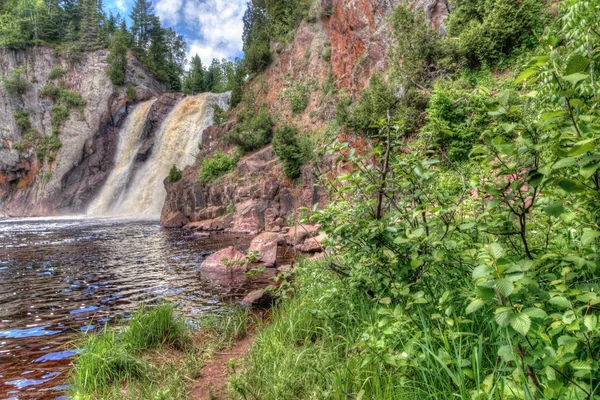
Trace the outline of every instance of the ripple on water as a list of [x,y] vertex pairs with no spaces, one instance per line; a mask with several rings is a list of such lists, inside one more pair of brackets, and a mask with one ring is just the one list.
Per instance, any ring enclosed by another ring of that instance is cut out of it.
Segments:
[[205,312],[220,309],[223,297],[229,299],[241,292],[227,282],[217,283],[203,279],[199,268],[206,255],[230,245],[246,249],[251,238],[242,236],[224,236],[201,241],[184,235],[183,231],[161,229],[157,222],[110,219],[53,218],[0,220],[0,363],[0,398],[14,397],[42,399],[54,399],[66,390],[64,372],[75,352],[71,341],[82,333],[96,329],[113,320],[128,317],[143,302],[149,303],[164,298],[177,304],[181,312],[191,316]]

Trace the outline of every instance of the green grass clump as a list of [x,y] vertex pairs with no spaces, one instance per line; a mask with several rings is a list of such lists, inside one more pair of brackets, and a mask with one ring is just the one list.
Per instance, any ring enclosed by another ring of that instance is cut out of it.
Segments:
[[50,71],[48,75],[48,79],[51,80],[62,78],[67,72],[67,70],[60,66],[54,66]]
[[81,353],[74,362],[71,380],[73,397],[79,396],[96,395],[113,390],[121,384],[136,381],[146,381],[151,379],[151,369],[148,364],[141,356],[142,352],[169,345],[181,350],[190,343],[189,332],[183,320],[175,316],[172,306],[164,303],[153,308],[143,307],[133,315],[126,327],[120,331],[107,327],[99,334],[86,335],[79,344]]
[[15,120],[16,125],[24,131],[28,131],[31,127],[31,123],[29,119],[29,112],[24,110],[18,110],[13,113],[13,116]]
[[2,77],[2,85],[7,94],[11,97],[16,97],[20,96],[24,94],[30,89],[31,89],[32,85],[29,81],[22,77],[25,73],[25,68],[14,68],[7,77]]
[[234,170],[240,157],[237,154],[229,155],[220,152],[216,152],[210,157],[203,160],[198,175],[197,182],[206,184],[212,182],[226,174]]

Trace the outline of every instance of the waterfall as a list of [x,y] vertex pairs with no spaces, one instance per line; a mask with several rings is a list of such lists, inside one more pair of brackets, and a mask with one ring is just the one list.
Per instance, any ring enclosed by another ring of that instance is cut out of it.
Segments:
[[95,215],[105,215],[109,214],[113,205],[117,203],[131,177],[133,166],[139,147],[141,143],[140,139],[144,129],[150,109],[155,100],[151,100],[140,104],[133,110],[127,118],[126,122],[121,130],[117,150],[117,159],[114,167],[97,197],[88,208],[88,214]]
[[166,196],[166,192],[163,183],[173,165],[181,169],[194,163],[202,140],[202,134],[205,129],[213,124],[214,113],[213,106],[218,104],[223,110],[229,107],[230,93],[220,94],[205,93],[192,97],[186,97],[177,104],[167,117],[160,128],[150,157],[135,173],[131,181],[126,187],[121,200],[111,208],[111,215],[130,216],[149,218],[159,218]]

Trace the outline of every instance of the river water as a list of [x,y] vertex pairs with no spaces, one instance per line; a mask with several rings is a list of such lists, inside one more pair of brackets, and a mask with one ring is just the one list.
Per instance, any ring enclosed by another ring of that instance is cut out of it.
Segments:
[[86,331],[95,330],[116,319],[130,315],[141,303],[150,303],[164,299],[176,304],[179,312],[190,318],[212,310],[218,310],[230,299],[249,289],[253,282],[243,282],[246,287],[203,278],[199,268],[206,255],[232,244],[242,250],[248,247],[250,237],[219,235],[206,240],[187,236],[180,230],[161,229],[157,222],[120,219],[41,218],[0,220],[0,399],[56,399],[64,395],[69,363],[74,353],[72,341]]

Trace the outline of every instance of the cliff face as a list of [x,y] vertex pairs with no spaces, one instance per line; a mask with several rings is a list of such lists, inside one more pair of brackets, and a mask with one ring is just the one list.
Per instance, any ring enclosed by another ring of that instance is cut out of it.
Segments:
[[[129,103],[125,98],[123,90],[116,91],[106,74],[108,52],[102,50],[86,54],[83,60],[71,69],[66,62],[55,56],[51,48],[37,47],[22,51],[0,50],[0,76],[8,77],[14,68],[23,68],[22,78],[31,84],[22,95],[10,95],[0,86],[0,201],[0,214],[13,216],[50,215],[81,212],[103,182],[113,165],[119,127],[128,113]],[[58,79],[50,80],[49,73],[55,67],[61,67],[67,72],[60,79],[69,90],[79,93],[86,102],[82,110],[71,109],[68,117],[59,130],[60,149],[51,157],[39,160],[35,146],[25,148],[20,146],[26,134],[17,124],[14,113],[18,111],[27,112],[32,131],[37,131],[40,138],[49,138],[52,134],[52,111],[55,101],[39,93],[47,83],[58,84]],[[134,58],[130,57],[125,80],[134,86],[138,100],[144,100],[162,93],[166,89],[151,77]]]
[[[287,45],[273,44],[274,60],[266,70],[248,84],[246,90],[257,106],[265,102],[275,119],[275,125],[294,124],[307,136],[322,129],[334,118],[336,104],[330,89],[343,91],[355,97],[366,87],[372,74],[387,69],[389,52],[393,44],[388,23],[388,17],[400,0],[324,0],[314,3],[306,20],[297,28],[293,41]],[[233,173],[211,185],[198,184],[195,180],[200,167],[192,165],[184,171],[182,180],[175,184],[166,185],[168,193],[161,220],[163,226],[178,227],[188,224],[197,229],[224,229],[247,232],[268,231],[279,232],[298,208],[325,201],[322,191],[316,187],[315,169],[309,165],[304,167],[302,177],[295,182],[285,178],[280,164],[270,146],[242,159]],[[418,0],[411,5],[413,9],[423,11],[433,26],[443,31],[449,8],[447,0]],[[220,137],[235,126],[233,121],[210,129],[204,134],[202,154],[206,156],[217,149],[227,151],[228,147],[219,141]],[[293,112],[289,104],[289,94],[299,87],[308,89],[309,95],[306,109],[297,115]]]

